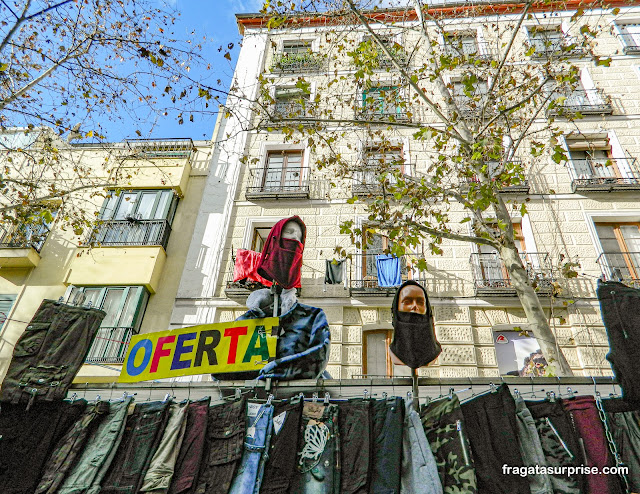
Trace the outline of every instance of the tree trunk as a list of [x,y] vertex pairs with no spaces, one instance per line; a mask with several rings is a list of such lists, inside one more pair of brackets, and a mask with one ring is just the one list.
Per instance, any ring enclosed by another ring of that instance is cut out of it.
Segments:
[[572,371],[560,348],[556,343],[556,339],[552,331],[537,294],[531,285],[529,278],[515,245],[511,242],[511,245],[502,245],[498,251],[525,312],[529,324],[544,356],[548,363],[555,363],[557,367],[557,375],[562,376],[573,376]]

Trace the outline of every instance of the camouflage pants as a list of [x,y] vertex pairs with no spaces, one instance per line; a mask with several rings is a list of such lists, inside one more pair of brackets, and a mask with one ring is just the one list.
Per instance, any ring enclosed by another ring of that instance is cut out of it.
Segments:
[[[542,417],[535,420],[535,425],[539,435],[547,466],[552,467],[559,467],[573,465],[575,456],[569,449],[565,441],[561,438],[549,417]],[[551,482],[554,494],[581,494],[580,483],[577,479],[559,473],[555,473],[550,475]]]
[[445,399],[436,401],[423,408],[420,413],[422,423],[436,461],[438,472],[443,488],[444,494],[477,494],[477,483],[470,450],[462,427],[463,417],[458,398],[454,395],[452,399]]

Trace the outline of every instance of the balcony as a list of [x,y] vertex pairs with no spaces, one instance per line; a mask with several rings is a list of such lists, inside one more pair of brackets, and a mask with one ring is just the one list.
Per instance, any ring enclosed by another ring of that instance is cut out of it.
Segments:
[[230,268],[226,275],[224,285],[225,296],[231,299],[236,299],[244,303],[251,292],[268,287],[259,282],[247,279],[234,281],[234,270],[236,257],[232,255]]
[[37,234],[23,228],[14,228],[7,229],[0,227],[0,268],[31,268],[35,267],[39,264],[40,256],[39,254],[49,233],[49,228],[42,224],[41,231]]
[[273,72],[284,72],[289,73],[318,71],[322,69],[324,65],[324,59],[318,54],[310,52],[304,53],[284,53],[276,55],[270,69]]
[[99,225],[97,232],[92,232],[85,245],[112,246],[162,246],[166,251],[169,236],[171,232],[171,226],[167,220],[144,220],[132,218],[127,220],[116,220],[106,221]]
[[195,148],[191,138],[174,138],[170,139],[126,139],[125,143],[127,147],[136,157],[155,158],[186,158],[190,157]]
[[[353,176],[351,188],[353,195],[365,196],[382,194],[383,190],[383,185],[386,187],[394,185],[396,180],[394,176],[390,174],[392,170],[398,170],[403,173],[407,171],[412,166],[407,164],[391,165],[387,168],[383,168],[383,166],[374,159],[372,163],[367,163],[364,166],[353,171]],[[380,180],[382,172],[389,173],[385,179],[383,184]]]
[[[376,263],[376,256],[382,254],[382,250],[374,249],[364,254],[353,254],[350,263],[349,290],[351,296],[356,297],[386,296],[385,297],[393,296],[397,290],[397,286],[380,286],[378,279],[378,275]],[[409,279],[409,270],[407,266],[407,260],[405,256],[400,256],[399,259],[401,267],[401,281],[403,282]]]
[[575,159],[571,160],[573,165],[569,169],[572,182],[572,192],[603,192],[626,191],[635,191],[640,190],[640,175],[635,158],[609,158],[607,159],[587,159],[579,160]]
[[310,192],[309,175],[310,169],[305,167],[269,168],[262,167],[258,168],[250,169],[251,181],[251,185],[246,188],[246,200],[299,199],[309,198]]
[[129,343],[134,332],[133,328],[129,327],[103,327],[99,329],[87,356],[85,360],[86,363],[110,363],[112,364],[124,362]]
[[[520,176],[512,178],[511,184],[502,184],[499,189],[499,192],[503,194],[529,194],[530,188],[528,180]],[[472,184],[480,184],[480,180],[475,176],[461,179],[460,184],[461,191],[465,193],[467,192]],[[495,172],[500,164],[499,162],[487,162],[488,168],[488,172],[491,176]],[[521,160],[512,160],[507,162],[507,166],[521,166]],[[492,178],[492,181],[496,182],[496,178]]]
[[[493,253],[473,253],[470,258],[474,280],[475,294],[480,297],[485,296],[517,296],[517,293],[511,281],[502,261],[497,252]],[[551,267],[548,253],[540,252],[528,252],[520,254],[525,269],[538,295],[546,296],[551,295],[553,289]]]
[[298,98],[277,98],[273,108],[271,121],[277,121],[283,119],[294,119],[298,118],[302,119],[310,116],[314,113],[315,105],[307,98],[302,99]]
[[489,43],[484,41],[480,42],[473,40],[473,42],[459,41],[457,43],[455,39],[447,39],[446,43],[443,48],[443,53],[447,56],[464,59],[470,58],[490,60],[496,57]]
[[[384,53],[381,48],[376,48],[377,54],[375,61],[373,64],[373,68],[383,69],[394,68],[393,60]],[[399,49],[390,48],[390,51],[396,61],[402,66],[406,66],[408,62],[408,57],[407,53],[403,50],[398,48]]]
[[568,94],[555,93],[551,99],[554,100],[555,106],[546,111],[548,115],[553,115],[577,113],[584,115],[594,115],[611,114],[613,110],[609,97],[600,89],[577,89]]
[[602,273],[601,279],[605,281],[619,281],[634,287],[640,288],[640,252],[605,252],[600,254],[596,261],[599,265]]
[[623,34],[622,37],[625,46],[624,46],[623,50],[625,54],[630,55],[640,55],[640,44],[638,41],[638,34],[633,35],[629,34]]
[[567,36],[559,37],[553,35],[548,37],[541,37],[532,39],[529,46],[535,47],[535,51],[532,55],[533,59],[555,58],[564,57],[572,57],[572,58],[585,56],[586,52],[583,46],[578,46],[575,39]]

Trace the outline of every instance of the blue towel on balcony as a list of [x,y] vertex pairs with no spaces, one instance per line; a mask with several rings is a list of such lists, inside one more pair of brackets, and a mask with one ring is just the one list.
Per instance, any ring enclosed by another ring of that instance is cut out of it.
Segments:
[[378,285],[382,287],[392,287],[401,285],[402,283],[401,267],[399,258],[393,255],[382,254],[384,255],[377,255],[376,258]]

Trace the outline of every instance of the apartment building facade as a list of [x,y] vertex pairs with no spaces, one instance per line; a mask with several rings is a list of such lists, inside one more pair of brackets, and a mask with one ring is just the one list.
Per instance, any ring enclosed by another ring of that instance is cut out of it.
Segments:
[[[4,375],[10,361],[14,345],[43,299],[60,300],[67,304],[98,307],[107,313],[77,380],[83,382],[114,382],[119,374],[131,336],[140,332],[153,332],[167,329],[188,246],[184,239],[191,238],[207,175],[212,152],[210,141],[193,141],[187,138],[170,139],[134,139],[102,145],[55,142],[62,163],[81,164],[92,171],[91,183],[109,183],[106,189],[87,188],[86,193],[74,199],[74,207],[81,209],[89,220],[97,220],[94,226],[77,235],[69,228],[64,228],[61,216],[66,214],[61,202],[54,199],[46,204],[54,219],[38,228],[4,227],[0,241],[0,301],[1,323],[0,374]],[[33,157],[42,152],[37,140],[32,139],[26,149]],[[5,162],[11,150],[5,149]]]
[[[229,216],[216,238],[223,238],[220,258],[204,267],[193,244],[171,321],[174,327],[206,322],[233,320],[245,311],[246,296],[260,285],[232,280],[237,249],[260,250],[271,226],[284,216],[299,215],[307,226],[300,300],[324,310],[331,326],[332,342],[328,371],[335,378],[407,375],[407,368],[392,365],[387,349],[392,333],[390,306],[394,289],[381,285],[375,259],[389,247],[391,240],[377,233],[366,248],[357,248],[341,230],[341,223],[368,224],[362,201],[351,201],[352,196],[375,198],[380,192],[375,163],[388,161],[400,167],[404,174],[417,177],[430,173],[430,145],[413,137],[417,129],[396,124],[414,121],[434,124],[429,115],[399,102],[411,98],[392,61],[381,51],[371,72],[378,82],[359,89],[347,86],[357,71],[347,51],[335,49],[336,27],[321,16],[268,29],[266,18],[259,14],[241,14],[236,17],[245,41],[235,73],[235,85],[260,102],[257,106],[240,108],[245,126],[241,132],[226,133],[229,152],[223,160],[236,166],[237,184],[228,204]],[[528,162],[523,177],[499,192],[526,206],[526,214],[512,213],[517,245],[526,270],[534,282],[556,339],[576,375],[610,375],[607,339],[595,293],[598,279],[636,283],[640,276],[640,175],[637,159],[640,149],[640,8],[624,3],[603,9],[596,5],[583,13],[586,24],[605,26],[589,54],[573,42],[575,12],[570,6],[552,13],[536,8],[516,31],[523,61],[540,60],[541,67],[557,54],[571,54],[580,76],[574,91],[557,101],[563,111],[542,113],[540,123],[552,118],[562,130],[562,145],[568,160],[558,163],[546,156]],[[444,348],[436,362],[420,370],[420,375],[439,378],[512,375],[538,359],[536,342],[526,330],[527,319],[500,257],[494,250],[461,241],[443,240],[441,256],[422,251],[429,269],[418,271],[410,255],[401,260],[402,279],[415,278],[427,288],[434,310],[437,336]],[[446,55],[499,61],[504,46],[496,38],[496,26],[513,26],[520,15],[517,11],[487,9],[468,16],[442,20],[450,35],[439,36],[436,48]],[[279,117],[298,117],[301,125],[310,125],[314,104],[332,107],[341,139],[332,143],[353,167],[351,177],[338,179],[326,169],[318,170],[319,156],[313,154],[306,139],[292,139],[276,125]],[[419,21],[404,12],[370,24],[400,61],[414,67],[419,66],[420,54],[411,31]],[[343,284],[324,284],[326,261],[336,259],[336,245],[349,253]],[[371,34],[362,26],[344,25],[344,35],[356,47]],[[465,88],[454,78],[448,81],[463,113],[465,108]],[[357,122],[378,120],[378,141]],[[254,79],[259,73],[264,81],[260,98]],[[562,272],[567,262],[574,263],[573,273]],[[581,119],[563,118],[568,112],[580,113]],[[596,63],[594,56],[611,59],[607,64]],[[195,233],[209,239],[202,224]],[[473,117],[474,105],[468,106],[468,116]],[[466,184],[456,184],[464,194]]]

